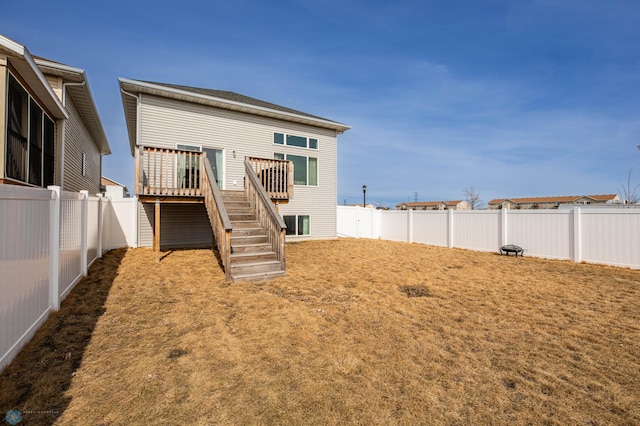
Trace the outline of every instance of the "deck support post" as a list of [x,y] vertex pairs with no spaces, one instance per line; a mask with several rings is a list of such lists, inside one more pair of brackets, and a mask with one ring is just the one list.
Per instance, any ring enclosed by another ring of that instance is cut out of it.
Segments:
[[[155,203],[154,226],[154,231],[153,250],[158,253],[160,252],[160,213],[161,213],[160,208],[160,200],[156,197]],[[158,260],[159,262],[159,257]]]

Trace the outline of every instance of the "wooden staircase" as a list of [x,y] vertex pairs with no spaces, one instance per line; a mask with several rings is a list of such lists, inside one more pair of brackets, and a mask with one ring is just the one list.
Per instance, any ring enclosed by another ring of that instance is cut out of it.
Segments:
[[224,205],[233,229],[231,236],[230,273],[233,281],[263,280],[286,275],[278,258],[277,253],[273,251],[267,232],[259,223],[256,213],[252,208],[244,191],[220,191]]

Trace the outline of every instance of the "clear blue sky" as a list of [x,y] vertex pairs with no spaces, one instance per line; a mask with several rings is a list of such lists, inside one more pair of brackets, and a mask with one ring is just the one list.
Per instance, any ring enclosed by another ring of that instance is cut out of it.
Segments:
[[249,0],[217,1],[33,1],[26,3],[3,1],[0,10],[0,33],[26,46],[33,54],[85,69],[114,154],[104,159],[104,174],[131,187],[133,182],[133,161],[129,152],[117,77],[122,77],[233,91],[352,125],[352,129],[339,137],[338,160],[338,204],[361,202],[363,184],[368,185],[367,201],[390,205],[409,200],[417,191],[419,200],[461,200],[463,189],[473,185],[485,202],[492,198],[617,193],[631,168],[635,167],[634,182],[640,182],[640,81],[640,1],[547,0],[386,1],[338,0],[267,1]]

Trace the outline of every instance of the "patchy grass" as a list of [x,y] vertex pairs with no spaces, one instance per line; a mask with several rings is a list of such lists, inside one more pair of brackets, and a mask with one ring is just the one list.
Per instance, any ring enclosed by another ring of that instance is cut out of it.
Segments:
[[370,240],[336,240],[288,244],[288,276],[270,282],[227,284],[212,252],[203,249],[166,252],[159,264],[151,250],[113,251],[95,266],[12,364],[0,376],[0,410],[20,409],[25,423],[90,424],[441,424],[639,424],[640,416],[640,271],[591,265]]

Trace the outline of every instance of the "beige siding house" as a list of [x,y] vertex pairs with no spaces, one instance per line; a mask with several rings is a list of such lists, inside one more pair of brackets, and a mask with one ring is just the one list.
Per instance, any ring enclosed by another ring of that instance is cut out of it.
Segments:
[[[160,247],[182,247],[211,245],[211,216],[198,185],[206,175],[203,167],[205,155],[211,166],[217,190],[228,197],[247,191],[249,185],[247,168],[250,163],[264,186],[286,183],[288,189],[278,193],[270,192],[273,205],[286,225],[287,240],[336,238],[337,136],[350,128],[343,124],[231,92],[119,78],[132,156],[136,157],[136,193],[140,199],[139,246],[154,246],[155,201],[161,204],[162,217],[158,230]],[[192,194],[179,200],[175,194]]]
[[463,200],[454,200],[452,201],[437,201],[415,202],[411,202],[401,203],[396,205],[396,210],[469,210],[470,208],[468,202]]
[[118,199],[129,198],[130,196],[128,188],[125,185],[103,176],[101,179],[101,190],[104,196],[108,197],[112,199]]
[[556,209],[561,205],[596,205],[617,204],[621,202],[620,197],[616,194],[605,194],[601,195],[573,196],[538,197],[528,198],[519,198],[497,199],[491,200],[488,204],[488,209]]
[[2,126],[0,149],[0,183],[42,187],[55,184],[69,191],[87,190],[92,194],[99,193],[102,162],[102,156],[110,154],[110,147],[95,105],[84,70],[72,67],[42,58],[32,56],[25,46],[0,35],[0,95],[4,99],[0,106],[0,122]]

